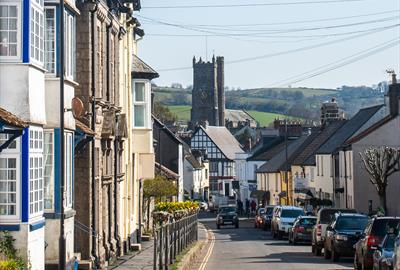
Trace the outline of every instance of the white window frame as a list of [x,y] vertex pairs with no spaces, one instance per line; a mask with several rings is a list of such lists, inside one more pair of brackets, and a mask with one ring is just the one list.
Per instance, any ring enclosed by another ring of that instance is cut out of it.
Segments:
[[0,60],[4,62],[11,62],[21,60],[22,44],[22,30],[21,32],[22,24],[22,7],[21,0],[17,0],[9,1],[0,0],[0,5],[3,6],[16,6],[17,8],[17,55],[15,56],[0,56]]
[[67,79],[74,80],[75,74],[75,61],[76,39],[76,25],[75,16],[71,13],[67,11],[64,11],[64,18],[65,34],[64,38],[65,42],[65,76]]
[[[45,50],[44,45],[44,35],[45,37],[44,30],[45,23],[44,8],[43,1],[41,0],[39,2],[36,0],[32,0],[30,8],[30,23],[29,21],[30,29],[30,42],[29,46],[30,54],[30,58],[32,63],[42,67],[44,66],[44,54]],[[35,44],[35,36],[39,37],[39,45],[38,48]],[[37,12],[39,15],[39,23],[34,20],[36,16],[33,14]],[[31,28],[36,28],[36,24],[39,24],[39,32],[37,33],[35,29]],[[38,58],[36,58],[35,54],[36,48],[38,51]],[[33,47],[33,53],[31,52]],[[40,17],[41,19],[43,21],[40,21]]]
[[[55,159],[54,152],[54,131],[52,130],[44,130],[43,141],[44,152],[43,163],[43,189],[44,187],[43,194],[43,203],[44,211],[46,212],[55,210],[54,209],[54,168],[55,162],[54,164]],[[49,179],[49,185],[47,185],[46,180],[46,173],[45,175],[47,165],[46,162],[50,155],[51,157],[51,164],[48,166],[51,166],[50,170]],[[46,190],[48,186],[50,188],[51,200],[51,206],[50,208],[46,207],[45,199],[49,199],[46,195]],[[46,135],[51,136],[51,143],[46,143],[45,139]],[[46,151],[49,146],[50,150],[48,155]]]
[[20,188],[21,190],[20,185],[21,180],[20,179],[21,175],[20,154],[16,152],[14,153],[7,153],[4,152],[0,153],[0,158],[4,158],[9,159],[14,158],[16,161],[16,202],[15,206],[16,208],[15,215],[0,215],[0,220],[1,220],[7,223],[11,223],[16,222],[20,220],[20,214],[21,216],[20,210],[21,206],[20,201],[21,193]]
[[[150,85],[151,87],[149,80],[141,79],[134,79],[132,82],[132,102],[133,106],[132,111],[132,125],[134,129],[151,129],[150,104],[150,98],[151,100],[150,93]],[[145,106],[145,113],[144,126],[136,126],[135,123],[135,106]],[[135,93],[137,83],[143,83],[145,87],[144,99],[146,99],[143,101],[135,101],[136,99]]]
[[[45,6],[44,13],[45,26],[44,43],[44,67],[47,71],[48,76],[49,75],[56,75],[57,69],[57,44],[56,40],[57,26],[56,22],[57,18],[57,10],[55,6]],[[52,40],[48,39],[48,34],[50,30],[47,24],[47,11],[49,10],[53,10],[54,14],[53,20],[54,20],[53,38]],[[47,47],[48,42],[52,42],[53,44],[54,51],[52,52],[53,56],[53,60],[50,64],[54,67],[52,71],[48,69],[48,64],[49,64],[47,55],[49,54]]]
[[64,135],[65,142],[64,147],[65,149],[64,154],[65,152],[64,177],[64,207],[67,209],[71,209],[73,205],[73,165],[74,159],[73,154],[72,147],[74,147],[73,136],[73,134],[69,132],[65,132]]
[[[40,127],[30,126],[29,131],[29,218],[42,217],[44,210],[44,172],[43,143],[43,129]],[[31,161],[36,159],[38,159],[38,167],[31,168]],[[34,169],[38,169],[39,174],[38,178],[31,177],[31,173],[36,171]],[[36,206],[34,205],[38,204],[38,210],[33,209],[33,212],[31,209],[31,205]],[[36,201],[33,195],[38,191],[38,198]],[[33,181],[39,181],[37,186],[39,187],[35,188],[35,182],[31,183]],[[41,159],[41,165],[39,164]],[[33,186],[33,189],[30,187]]]

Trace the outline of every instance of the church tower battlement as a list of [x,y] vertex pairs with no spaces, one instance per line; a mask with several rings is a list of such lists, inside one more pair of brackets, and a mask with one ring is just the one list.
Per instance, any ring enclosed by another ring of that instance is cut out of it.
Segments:
[[212,61],[203,61],[200,57],[197,62],[195,57],[193,57],[193,80],[192,101],[191,120],[191,124],[193,127],[207,121],[212,126],[225,126],[225,104],[224,81],[224,57],[217,57],[213,56]]

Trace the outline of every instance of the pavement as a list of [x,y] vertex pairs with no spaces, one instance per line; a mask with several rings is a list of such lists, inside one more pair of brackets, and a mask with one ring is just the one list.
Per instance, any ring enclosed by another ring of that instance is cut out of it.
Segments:
[[142,250],[128,254],[119,258],[113,265],[108,267],[108,269],[121,270],[153,270],[153,262],[154,250],[153,245],[154,243],[152,238],[150,241],[142,242]]
[[273,270],[335,270],[352,269],[353,258],[341,258],[340,262],[334,263],[323,258],[312,255],[310,246],[305,244],[303,245],[289,245],[287,239],[281,240],[274,240],[269,232],[254,228],[253,219],[249,219],[245,218],[240,220],[240,226],[237,230],[232,226],[223,227],[218,230],[215,225],[215,214],[207,213],[200,213],[200,221],[208,230],[211,235],[207,245],[203,250],[203,254],[199,256],[191,269],[196,270],[232,269],[248,270],[260,269]]

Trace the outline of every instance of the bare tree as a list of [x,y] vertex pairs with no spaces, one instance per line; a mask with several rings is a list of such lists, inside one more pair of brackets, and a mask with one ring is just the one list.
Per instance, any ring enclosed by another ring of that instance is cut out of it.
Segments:
[[387,215],[386,189],[388,184],[388,177],[394,173],[400,170],[400,148],[398,149],[391,147],[387,147],[383,146],[381,147],[373,148],[369,148],[364,151],[364,153],[360,153],[361,158],[363,162],[365,168],[369,175],[369,179],[376,189],[379,197],[381,206]]

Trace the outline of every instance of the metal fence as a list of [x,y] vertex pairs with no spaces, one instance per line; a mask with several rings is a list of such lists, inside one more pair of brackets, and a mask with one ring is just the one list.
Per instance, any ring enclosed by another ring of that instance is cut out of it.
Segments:
[[154,233],[154,270],[167,270],[171,264],[175,261],[176,257],[187,247],[192,243],[198,240],[198,224],[197,213],[177,221],[166,223],[161,226],[155,226]]

